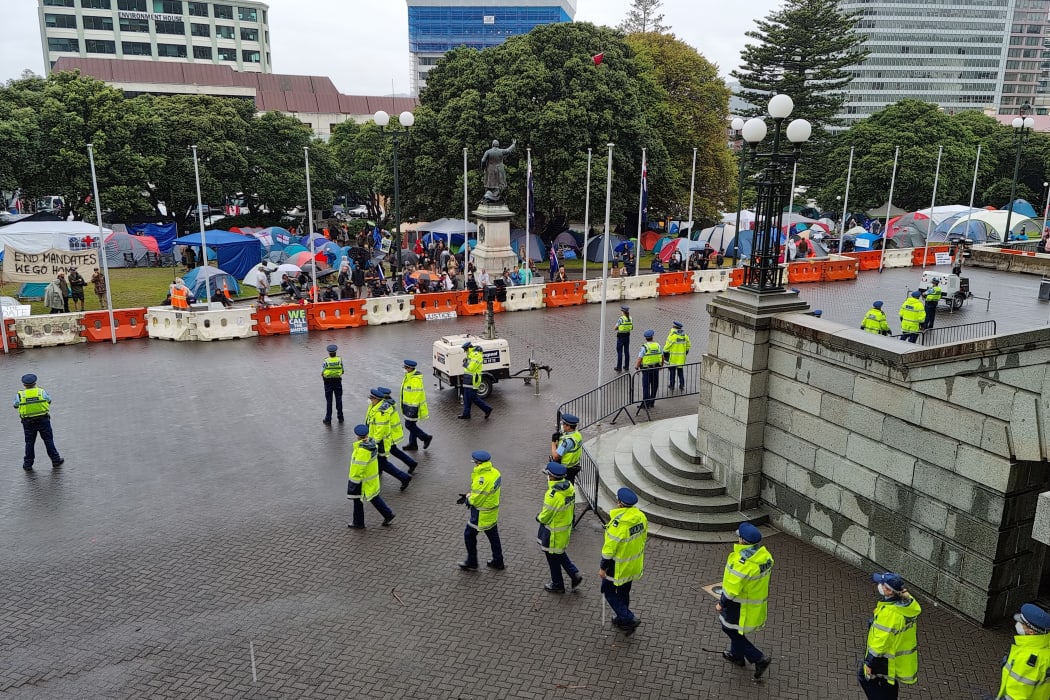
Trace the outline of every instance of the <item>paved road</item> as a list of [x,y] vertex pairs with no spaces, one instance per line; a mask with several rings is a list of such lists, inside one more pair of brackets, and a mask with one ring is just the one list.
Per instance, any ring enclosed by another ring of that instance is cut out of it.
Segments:
[[[580,592],[559,598],[543,593],[546,567],[533,539],[544,480],[540,472],[556,405],[594,386],[600,310],[591,306],[500,315],[497,328],[511,341],[517,369],[532,351],[556,371],[539,396],[519,382],[498,385],[491,420],[457,421],[454,396],[429,387],[433,442],[407,492],[386,481],[383,494],[398,516],[385,530],[368,509],[368,531],[349,531],[345,482],[354,417],[363,415],[371,385],[398,386],[403,356],[428,364],[430,342],[440,334],[482,330],[477,318],[219,343],[177,344],[158,341],[57,348],[0,358],[0,385],[14,395],[20,374],[33,370],[54,399],[54,425],[66,467],[27,475],[20,470],[21,436],[12,410],[0,438],[6,466],[0,473],[0,541],[3,545],[0,621],[0,695],[13,698],[697,698],[860,698],[853,677],[875,595],[865,573],[782,534],[767,540],[776,559],[770,627],[755,638],[776,660],[760,686],[712,652],[724,646],[704,585],[720,581],[724,548],[651,540],[646,572],[633,597],[644,626],[628,641],[604,625],[596,578],[602,530],[591,515],[574,535],[570,553],[588,576]],[[991,688],[1010,639],[1006,631],[982,630],[927,602],[920,626],[921,682],[907,697],[976,698]],[[468,483],[470,451],[488,448],[506,476],[501,524],[509,568],[502,572],[461,573],[463,509],[452,502]],[[876,296],[894,306],[918,276],[913,270],[891,270],[849,283],[801,286],[802,295],[829,318],[855,325]],[[1047,307],[1035,301],[1038,278],[973,271],[973,290],[995,289],[992,309],[1002,332],[1046,324]],[[673,319],[683,320],[699,350],[706,342],[707,294],[632,302],[637,328],[655,327],[662,336]],[[324,428],[320,366],[327,343],[336,342],[350,369],[345,381],[348,424]],[[967,305],[957,317],[960,323],[986,319],[983,303]]]

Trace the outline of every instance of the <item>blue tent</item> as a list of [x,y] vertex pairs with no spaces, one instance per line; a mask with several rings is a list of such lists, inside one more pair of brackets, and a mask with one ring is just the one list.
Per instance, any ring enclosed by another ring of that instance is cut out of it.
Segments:
[[1035,218],[1039,215],[1038,214],[1032,205],[1028,201],[1019,198],[1014,200],[1012,207],[1008,205],[1001,206],[1001,210],[1013,209],[1014,214],[1026,217]]
[[173,223],[159,224],[148,223],[127,225],[127,232],[133,235],[143,235],[153,237],[157,242],[160,252],[167,253],[171,251],[173,247],[173,242],[177,236],[177,225]]
[[[593,237],[588,240],[586,255],[587,260],[591,262],[603,262],[604,252],[603,248],[605,239],[605,234]],[[612,247],[609,252],[609,258],[611,262],[614,254],[613,249],[627,239],[614,233],[609,240]]]
[[[243,279],[250,270],[261,261],[263,252],[262,244],[256,238],[221,230],[205,231],[205,239],[208,247],[216,251],[218,267],[237,278]],[[198,233],[175,239],[173,245],[189,246],[200,248],[201,244],[201,234]]]
[[[529,233],[528,250],[529,259],[535,261],[542,261],[547,259],[547,249],[540,238],[535,233]],[[510,239],[510,246],[518,256],[519,260],[523,258],[521,250],[525,240],[526,232],[520,229],[516,229],[511,232]]]
[[198,299],[203,301],[206,294],[206,287],[205,280],[208,280],[207,287],[214,295],[215,289],[221,289],[224,280],[232,294],[236,295],[240,293],[240,288],[236,280],[231,274],[216,268],[208,266],[206,267],[197,267],[183,275],[183,279],[191,294]]
[[725,257],[738,259],[750,256],[753,244],[754,231],[750,230],[744,230],[739,232],[732,239],[726,247],[724,254]]

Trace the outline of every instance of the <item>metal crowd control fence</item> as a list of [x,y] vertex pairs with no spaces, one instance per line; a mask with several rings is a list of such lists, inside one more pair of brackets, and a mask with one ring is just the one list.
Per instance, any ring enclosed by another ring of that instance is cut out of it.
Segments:
[[[919,335],[916,343],[927,346],[940,345],[967,341],[996,335],[996,320],[988,320],[980,322],[950,326],[937,327],[923,331]],[[900,339],[903,335],[896,335],[892,338]]]

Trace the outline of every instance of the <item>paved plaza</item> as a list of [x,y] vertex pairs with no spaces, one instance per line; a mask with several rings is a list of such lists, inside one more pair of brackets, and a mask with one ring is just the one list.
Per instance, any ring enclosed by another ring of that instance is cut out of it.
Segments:
[[[543,592],[548,570],[534,539],[545,479],[542,473],[557,405],[595,386],[599,305],[497,315],[497,330],[511,342],[514,370],[526,368],[530,353],[555,371],[538,396],[520,381],[496,385],[491,420],[458,421],[455,395],[437,391],[429,372],[431,342],[442,334],[484,331],[482,317],[215,343],[140,341],[56,348],[0,357],[0,386],[12,399],[24,372],[35,372],[53,399],[53,425],[65,466],[52,472],[44,459],[33,474],[22,473],[22,433],[10,408],[0,437],[0,530],[3,603],[0,613],[0,696],[7,698],[654,698],[862,698],[855,677],[875,596],[868,574],[781,533],[765,541],[775,558],[769,626],[753,638],[775,660],[762,684],[718,655],[725,645],[706,586],[720,581],[727,548],[650,539],[644,578],[635,585],[631,604],[644,623],[629,640],[611,628],[597,586],[602,524],[589,513],[574,535],[568,552],[587,577],[578,593],[559,597]],[[426,375],[431,418],[423,427],[436,436],[406,492],[385,476],[382,494],[398,516],[388,529],[368,507],[365,531],[347,530],[351,507],[344,495],[353,425],[363,419],[370,386],[399,387],[405,357],[416,358]],[[981,698],[997,688],[998,664],[1011,643],[1008,628],[984,630],[920,597],[920,683],[901,693],[906,698]],[[500,527],[508,564],[505,571],[460,572],[466,511],[454,501],[469,485],[470,451],[486,448],[505,477]],[[970,269],[971,287],[981,297],[992,291],[991,311],[974,299],[952,317],[941,311],[938,326],[995,319],[1000,333],[1046,326],[1050,306],[1037,302],[1038,277]],[[800,286],[802,297],[829,319],[857,327],[873,299],[882,298],[897,333],[896,310],[920,272],[907,269],[865,273],[855,282]],[[630,302],[636,329],[633,352],[650,326],[662,341],[672,320],[681,320],[695,343],[689,360],[698,360],[706,341],[708,293]],[[332,341],[349,368],[344,383],[347,424],[324,427],[320,365]],[[606,379],[612,377],[614,302],[607,309]]]

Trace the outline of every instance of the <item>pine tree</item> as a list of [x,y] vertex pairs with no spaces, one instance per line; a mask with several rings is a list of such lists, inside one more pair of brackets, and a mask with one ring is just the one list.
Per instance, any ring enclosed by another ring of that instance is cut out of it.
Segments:
[[664,14],[656,14],[662,4],[662,0],[633,0],[632,5],[625,20],[618,25],[617,29],[626,33],[637,33],[654,32],[661,33],[666,32],[671,28],[667,25],[663,24]]

